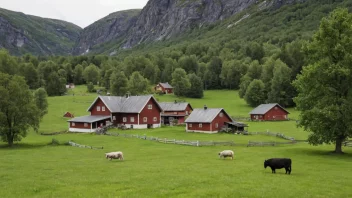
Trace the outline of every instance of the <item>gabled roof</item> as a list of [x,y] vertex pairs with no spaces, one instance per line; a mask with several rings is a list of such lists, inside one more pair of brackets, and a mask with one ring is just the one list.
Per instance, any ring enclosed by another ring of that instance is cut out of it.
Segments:
[[[188,102],[160,102],[159,104],[163,110],[164,111],[182,111],[186,110],[187,106],[190,105]],[[192,110],[194,109],[190,106]]]
[[190,115],[186,120],[185,123],[211,123],[220,112],[223,111],[232,121],[232,119],[226,112],[223,108],[206,108],[208,109],[200,108],[196,108],[198,109],[194,109]]
[[283,107],[276,103],[270,103],[268,104],[262,104],[257,107],[250,112],[249,114],[265,114],[270,110],[276,106],[280,107],[283,110],[289,114],[289,112],[283,108]]
[[167,82],[165,83],[159,83],[162,87],[167,88],[174,88]]
[[67,121],[69,122],[80,122],[91,123],[103,120],[110,118],[110,116],[89,116],[91,115],[87,116],[77,117],[70,120]]
[[96,98],[96,99],[91,105],[88,109],[89,112],[98,99],[101,99],[102,101],[110,111],[110,112],[115,113],[140,113],[146,105],[151,98],[155,101],[160,110],[162,110],[162,109],[159,104],[156,100],[152,95],[147,95],[143,96],[131,96],[127,97],[113,96],[100,96]]

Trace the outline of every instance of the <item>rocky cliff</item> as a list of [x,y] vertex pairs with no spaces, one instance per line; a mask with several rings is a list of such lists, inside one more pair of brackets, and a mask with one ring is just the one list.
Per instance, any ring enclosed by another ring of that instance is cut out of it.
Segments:
[[79,37],[79,33],[81,28],[73,24],[64,21],[42,18],[2,9],[0,9],[0,48],[5,48],[13,54],[20,55],[28,52],[37,55],[67,55],[71,54],[72,48]]
[[133,25],[134,25],[141,10],[136,9],[134,10],[129,10],[116,12],[109,15],[97,21],[91,25],[87,27],[82,31],[79,39],[73,51],[73,55],[80,55],[85,54],[91,51],[94,47],[99,48],[99,45],[103,45],[110,42],[122,39],[124,39],[127,33]]

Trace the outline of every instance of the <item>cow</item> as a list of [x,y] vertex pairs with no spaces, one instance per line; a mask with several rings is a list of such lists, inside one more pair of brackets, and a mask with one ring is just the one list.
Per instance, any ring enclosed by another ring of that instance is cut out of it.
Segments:
[[268,165],[272,170],[272,173],[276,173],[275,169],[278,169],[285,168],[286,172],[285,174],[290,174],[292,169],[291,167],[292,161],[290,158],[272,158],[264,161],[264,168],[266,169]]

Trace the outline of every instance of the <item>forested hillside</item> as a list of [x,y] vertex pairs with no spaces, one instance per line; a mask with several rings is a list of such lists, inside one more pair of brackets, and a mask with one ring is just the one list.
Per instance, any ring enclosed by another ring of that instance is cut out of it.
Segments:
[[[94,91],[94,85],[98,85],[115,95],[123,95],[128,91],[136,94],[151,93],[150,86],[160,82],[170,82],[175,88],[175,94],[181,97],[185,96],[198,98],[203,96],[203,89],[239,89],[239,94],[252,106],[265,102],[277,102],[284,106],[294,106],[293,99],[297,94],[291,83],[300,72],[305,62],[304,46],[306,41],[310,40],[314,32],[318,29],[321,19],[338,7],[352,8],[352,0],[345,1],[339,0],[334,1],[328,0],[310,0],[305,2],[276,7],[262,2],[235,16],[212,25],[195,28],[181,36],[168,40],[155,43],[145,43],[129,50],[120,51],[114,56],[98,55],[76,56],[37,57],[28,55],[18,58],[12,57],[4,51],[1,52],[0,57],[5,60],[0,66],[0,72],[15,74],[19,74],[25,77],[31,88],[45,87],[50,95],[61,95],[66,92],[65,83],[88,84],[89,91]],[[6,63],[11,63],[13,67],[7,68]]]
[[75,44],[78,39],[81,28],[71,23],[63,21],[38,17],[24,14],[19,12],[15,12],[3,9],[0,8],[0,48],[4,48],[11,52],[14,55],[22,55],[26,53],[30,53],[34,55],[70,55]]

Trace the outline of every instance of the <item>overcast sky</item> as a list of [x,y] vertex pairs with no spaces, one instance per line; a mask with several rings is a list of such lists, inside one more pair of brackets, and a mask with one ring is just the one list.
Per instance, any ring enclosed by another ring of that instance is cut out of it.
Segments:
[[48,18],[60,19],[66,21],[71,22],[83,28],[113,12],[130,9],[143,8],[149,0],[0,0],[0,7],[3,8],[15,11],[24,12],[22,13]]

